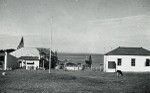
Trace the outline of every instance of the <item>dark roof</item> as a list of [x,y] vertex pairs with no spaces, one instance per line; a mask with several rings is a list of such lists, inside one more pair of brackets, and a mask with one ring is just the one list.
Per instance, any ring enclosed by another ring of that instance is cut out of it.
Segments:
[[10,53],[16,50],[14,49],[3,49],[5,50],[1,49],[0,48],[0,53],[4,53],[5,52]]
[[72,66],[70,67],[74,66],[78,66],[74,63],[72,63],[68,62],[67,64],[66,62],[66,66]]
[[29,60],[38,60],[40,59],[36,56],[22,56],[18,59]]
[[150,51],[141,47],[119,47],[105,54],[106,55],[150,55]]

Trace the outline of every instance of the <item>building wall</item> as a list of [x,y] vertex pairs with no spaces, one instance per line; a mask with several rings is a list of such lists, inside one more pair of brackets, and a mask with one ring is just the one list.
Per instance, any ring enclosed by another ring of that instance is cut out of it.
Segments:
[[67,66],[66,68],[65,66],[65,70],[79,70],[79,68],[77,67],[73,67],[75,66],[71,67]]
[[[35,67],[32,69],[36,70],[36,68],[39,68],[39,60],[26,60],[26,69],[30,69],[30,67]],[[34,61],[34,64],[27,64],[29,63],[33,63]]]
[[[146,59],[150,59],[150,56],[137,56],[123,55],[118,56],[116,55],[105,55],[104,58],[104,71],[107,72],[115,72],[116,70],[120,70],[126,72],[150,72],[150,66],[145,66]],[[116,69],[108,69],[108,62],[110,61],[114,61],[116,64]],[[122,59],[122,63],[121,66],[117,66],[117,59],[120,58]],[[135,66],[131,66],[131,59],[134,58],[135,58]]]
[[7,54],[7,69],[11,68],[14,69],[19,67],[19,65],[17,61],[19,60],[15,57],[9,54]]

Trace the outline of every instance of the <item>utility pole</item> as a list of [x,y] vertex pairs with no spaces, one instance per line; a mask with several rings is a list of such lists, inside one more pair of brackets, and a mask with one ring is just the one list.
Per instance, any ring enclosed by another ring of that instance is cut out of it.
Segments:
[[53,34],[52,36],[53,32],[52,26],[53,24],[53,17],[51,17],[50,24],[50,46],[49,53],[50,51],[49,56],[49,73],[51,73],[51,64],[52,60],[50,59],[52,59],[52,55],[51,50],[52,52],[52,47],[53,41],[52,43],[53,39],[52,41],[53,36],[52,38]]

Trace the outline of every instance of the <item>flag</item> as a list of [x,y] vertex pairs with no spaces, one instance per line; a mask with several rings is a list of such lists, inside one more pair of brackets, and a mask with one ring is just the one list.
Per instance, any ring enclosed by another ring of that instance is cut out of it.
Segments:
[[18,49],[22,48],[23,46],[24,48],[24,42],[23,37],[22,37],[20,42],[17,48]]

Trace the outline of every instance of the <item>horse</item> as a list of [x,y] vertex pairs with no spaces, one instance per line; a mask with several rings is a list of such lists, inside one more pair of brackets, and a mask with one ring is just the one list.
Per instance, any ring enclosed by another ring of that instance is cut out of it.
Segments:
[[123,76],[123,74],[121,70],[117,70],[116,72],[118,77],[121,76]]

